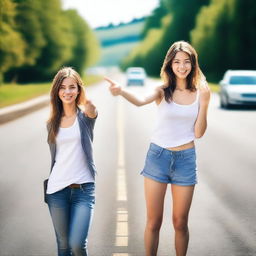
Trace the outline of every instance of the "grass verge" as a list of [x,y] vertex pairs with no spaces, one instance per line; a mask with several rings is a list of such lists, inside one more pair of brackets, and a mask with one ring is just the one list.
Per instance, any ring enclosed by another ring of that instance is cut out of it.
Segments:
[[[49,93],[51,85],[50,81],[47,83],[39,83],[21,84],[4,84],[0,86],[0,108],[15,104],[20,103],[39,96]],[[92,75],[88,75],[84,77],[83,76],[83,80],[87,87],[103,79],[102,78],[101,76]]]

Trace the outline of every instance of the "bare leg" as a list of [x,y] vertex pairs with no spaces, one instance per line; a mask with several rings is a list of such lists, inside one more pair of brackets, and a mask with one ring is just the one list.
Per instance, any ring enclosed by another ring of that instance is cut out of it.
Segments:
[[167,186],[167,184],[158,182],[151,179],[145,177],[144,180],[145,197],[146,201],[147,213],[147,220],[144,237],[145,243],[146,256],[156,256],[158,247],[159,239],[159,232],[161,227],[163,215],[164,201],[165,194]]
[[185,256],[187,252],[188,244],[189,240],[188,219],[189,212],[192,200],[194,190],[194,186],[182,186],[174,185],[174,183],[171,187],[173,199],[173,223],[175,231],[175,242],[176,256]]

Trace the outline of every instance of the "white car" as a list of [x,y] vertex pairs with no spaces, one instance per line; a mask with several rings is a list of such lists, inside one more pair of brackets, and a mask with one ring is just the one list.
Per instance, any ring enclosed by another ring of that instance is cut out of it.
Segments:
[[223,80],[220,81],[220,106],[223,108],[227,108],[233,105],[256,105],[256,71],[250,70],[228,70],[224,75]]
[[144,69],[145,68],[139,67],[131,67],[126,70],[127,81],[127,85],[141,85],[143,86],[145,82],[146,77],[146,73]]

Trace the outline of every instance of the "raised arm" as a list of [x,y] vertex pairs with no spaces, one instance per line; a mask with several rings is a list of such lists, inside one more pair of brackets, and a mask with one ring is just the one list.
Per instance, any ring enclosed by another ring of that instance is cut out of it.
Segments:
[[91,101],[92,100],[87,100],[85,105],[84,108],[84,113],[90,118],[96,118],[98,114],[97,110],[95,106]]
[[129,91],[124,89],[118,84],[116,82],[109,78],[105,77],[104,79],[108,82],[110,83],[110,85],[109,89],[111,93],[113,96],[117,96],[120,95],[133,104],[137,106],[142,106],[150,103],[154,101],[159,101],[160,98],[161,100],[162,94],[161,89],[159,88],[157,88],[149,94],[147,96],[141,97]]
[[207,84],[205,84],[205,85],[200,88],[199,87],[200,93],[200,103],[198,116],[196,121],[194,130],[196,139],[197,138],[199,138],[203,136],[206,130],[207,126],[207,115],[208,107],[210,99],[210,90]]

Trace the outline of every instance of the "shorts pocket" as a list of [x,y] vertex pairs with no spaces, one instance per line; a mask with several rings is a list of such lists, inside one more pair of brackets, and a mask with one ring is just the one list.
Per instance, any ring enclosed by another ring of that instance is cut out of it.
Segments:
[[155,155],[153,156],[159,157],[163,151],[164,149],[152,143],[151,142],[150,147],[148,151],[148,154]]

